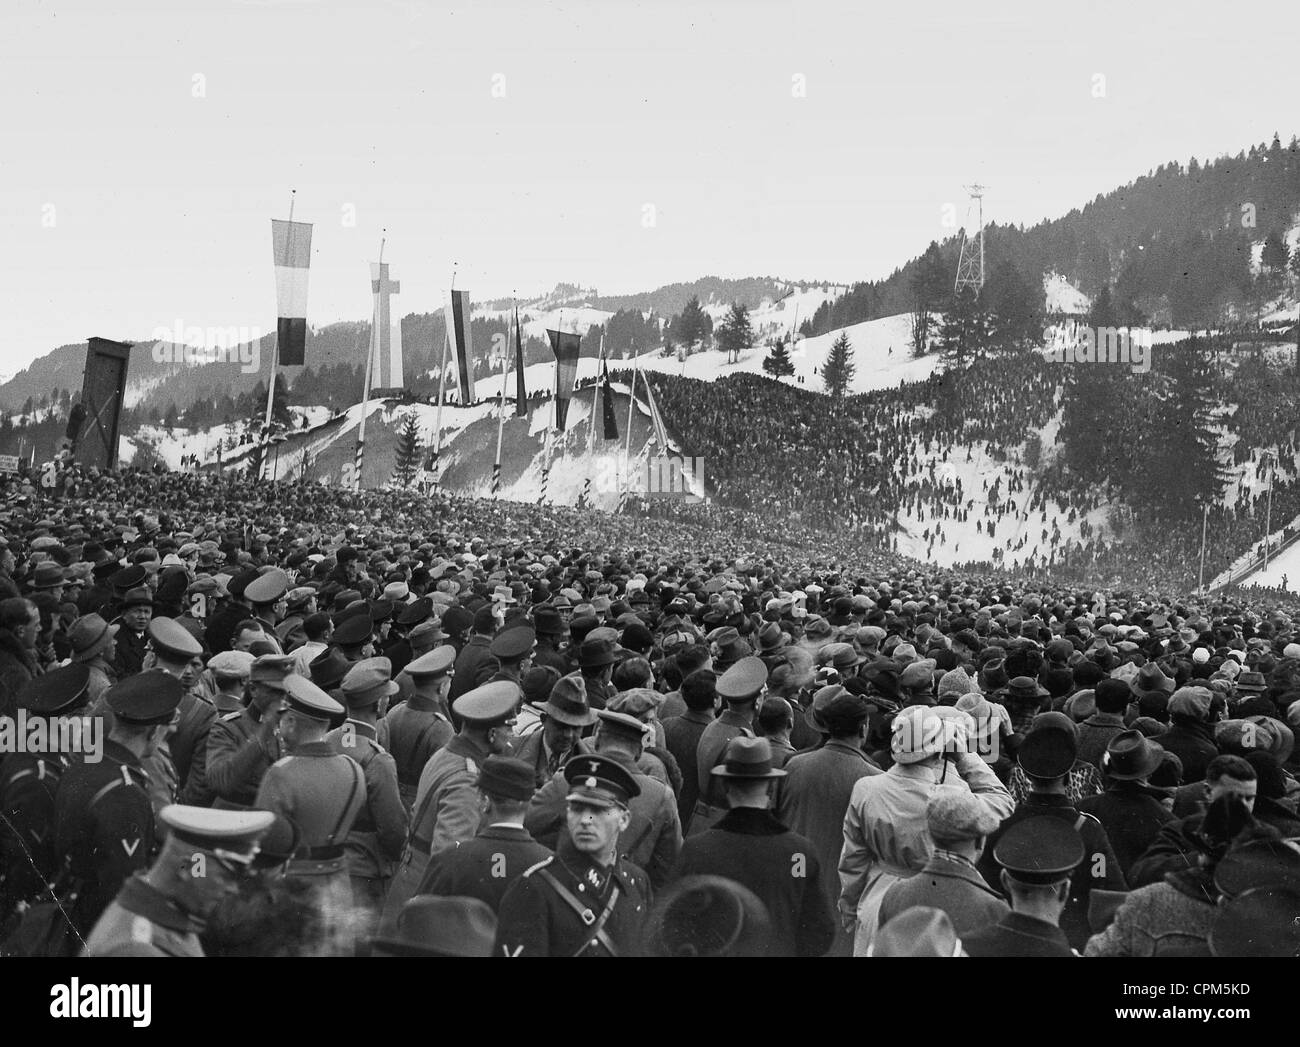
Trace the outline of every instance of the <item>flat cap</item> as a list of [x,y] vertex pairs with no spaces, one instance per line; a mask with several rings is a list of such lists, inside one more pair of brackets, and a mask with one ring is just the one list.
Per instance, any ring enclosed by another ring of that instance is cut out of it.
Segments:
[[927,806],[927,825],[931,836],[935,841],[960,842],[989,836],[1000,824],[1000,819],[979,796],[966,789],[958,789],[945,786],[937,789],[931,796]]
[[126,592],[121,603],[121,609],[125,610],[139,606],[153,607],[153,593],[145,586],[139,586]]
[[151,619],[146,632],[152,647],[159,656],[175,661],[187,661],[202,654],[203,647],[190,632],[172,618],[156,616]]
[[377,704],[383,697],[390,697],[399,692],[399,687],[391,678],[392,672],[391,659],[382,656],[364,659],[353,664],[344,676],[340,685],[344,700],[349,708],[363,708]]
[[207,668],[215,674],[230,677],[240,677],[246,679],[250,677],[255,658],[247,652],[241,651],[223,651],[213,656],[207,663]]
[[522,692],[517,684],[505,680],[490,682],[466,692],[453,703],[453,712],[463,720],[480,725],[501,725],[513,718],[517,705],[522,698]]
[[169,724],[182,699],[184,691],[179,679],[161,670],[150,670],[126,678],[110,687],[105,693],[105,701],[118,719],[125,723],[140,726]]
[[723,700],[736,702],[753,699],[760,693],[767,681],[768,672],[766,664],[757,656],[750,656],[739,660],[718,678],[715,691]]
[[172,839],[206,850],[217,850],[245,856],[251,861],[258,849],[258,843],[275,822],[275,815],[268,811],[256,810],[229,810],[170,804],[159,810],[159,819],[170,828]]
[[297,673],[291,673],[283,682],[284,691],[289,707],[298,714],[317,720],[328,722],[342,718],[345,710],[343,706],[310,680]]
[[999,840],[994,849],[994,859],[1015,879],[1028,884],[1051,884],[1066,878],[1084,859],[1085,850],[1082,838],[1069,821],[1046,815],[1023,819],[1013,825]]
[[436,677],[444,675],[453,667],[457,656],[456,648],[448,643],[434,649],[407,663],[404,671],[414,678]]

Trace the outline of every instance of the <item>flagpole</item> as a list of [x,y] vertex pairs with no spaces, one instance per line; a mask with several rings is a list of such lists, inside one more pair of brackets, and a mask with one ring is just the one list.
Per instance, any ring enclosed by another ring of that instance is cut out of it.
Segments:
[[[558,404],[559,392],[558,385],[560,369],[559,364],[559,356],[557,351],[556,366],[556,388],[552,397],[552,420],[546,431],[546,436],[543,467],[541,481],[541,489],[538,502],[539,506],[546,501],[552,450],[552,432],[558,421]],[[557,350],[561,343],[562,329],[562,316],[563,310],[561,308],[556,330],[557,338],[555,343]]]
[[511,349],[508,334],[503,360],[503,369],[501,393],[500,397],[497,441],[491,490],[494,499],[498,496],[500,488],[501,456],[504,424],[506,396],[508,385]]
[[[267,463],[267,449],[272,421],[275,382],[279,352],[278,331],[275,348],[271,356],[267,401],[262,437],[262,449],[259,476]],[[286,267],[292,257],[291,243],[293,234],[293,216],[297,190],[292,188],[288,222],[286,233],[285,263]],[[276,479],[273,471],[271,479]]]
[[589,437],[587,453],[588,458],[586,474],[584,481],[583,497],[584,505],[588,500],[591,489],[591,474],[594,467],[595,431],[601,388],[601,368],[604,362],[604,333],[602,329],[599,349],[598,370],[593,386],[593,392],[591,410],[589,418]]
[[[434,443],[431,463],[434,475],[432,486],[435,492],[440,488],[440,471],[439,467],[441,424],[445,392],[445,380],[450,339],[450,326],[453,320],[450,310],[451,304],[450,299],[444,310],[444,348],[439,377],[439,392],[435,423]],[[451,289],[453,292],[456,276],[456,264],[453,262],[453,274],[451,280]]]
[[362,475],[364,463],[364,448],[368,401],[370,396],[373,367],[378,349],[378,330],[381,317],[380,302],[383,292],[382,258],[386,241],[386,228],[381,231],[381,244],[379,254],[379,273],[380,289],[375,295],[375,300],[372,311],[372,327],[369,351],[366,364],[361,413],[355,452],[354,471],[355,488],[358,492],[362,489]]
[[631,482],[630,467],[630,448],[632,433],[632,424],[635,401],[635,390],[636,382],[639,372],[639,353],[634,351],[634,366],[631,387],[629,395],[629,405],[624,460],[624,486],[626,491],[630,491]]

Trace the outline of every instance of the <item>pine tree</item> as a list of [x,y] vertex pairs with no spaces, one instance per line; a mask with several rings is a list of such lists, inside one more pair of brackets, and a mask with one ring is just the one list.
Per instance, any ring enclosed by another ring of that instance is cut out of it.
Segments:
[[972,288],[966,286],[960,294],[954,296],[939,331],[938,348],[945,360],[961,366],[970,358],[985,351],[988,344],[989,320],[986,307]]
[[1004,261],[996,267],[982,293],[989,310],[989,343],[991,348],[1003,351],[1023,349],[1041,342],[1043,334],[1042,311],[1042,293],[1025,279],[1018,268],[1009,261]]
[[793,375],[796,370],[790,358],[787,338],[783,335],[776,339],[762,365],[764,371],[776,378]]
[[415,411],[408,411],[404,418],[402,427],[399,433],[395,454],[395,463],[392,480],[395,485],[408,488],[414,480],[421,458],[421,443],[418,420]]
[[712,318],[703,311],[697,296],[692,296],[682,311],[670,324],[672,341],[691,349],[698,343],[703,344],[713,332]]
[[169,431],[174,429],[178,424],[179,421],[178,410],[174,401],[170,402],[165,414],[163,424]]
[[1274,230],[1265,239],[1261,254],[1261,265],[1268,270],[1279,273],[1284,272],[1290,260],[1290,250],[1282,236],[1278,231]]
[[742,304],[735,303],[719,328],[716,337],[719,348],[726,350],[728,362],[738,362],[741,353],[753,347],[753,332],[749,317],[748,308]]
[[851,356],[851,346],[846,332],[842,332],[832,344],[827,358],[820,371],[821,376],[828,392],[836,399],[842,398],[852,382],[855,371],[855,364]]

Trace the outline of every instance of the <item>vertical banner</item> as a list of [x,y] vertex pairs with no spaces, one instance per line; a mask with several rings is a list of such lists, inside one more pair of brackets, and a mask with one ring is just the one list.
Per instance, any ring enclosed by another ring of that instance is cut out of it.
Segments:
[[515,345],[516,387],[516,416],[524,418],[527,414],[527,395],[524,371],[524,357],[519,316],[517,306],[515,312]]
[[601,365],[602,369],[601,386],[601,391],[603,399],[603,439],[608,440],[618,440],[619,438],[606,358],[602,356]]
[[468,292],[460,290],[450,290],[444,315],[449,340],[456,356],[458,370],[459,394],[461,405],[468,405],[474,398],[471,367],[472,351],[470,327],[471,306]]
[[370,263],[371,285],[374,301],[374,315],[377,326],[373,375],[373,382],[378,386],[394,389],[404,389],[403,356],[400,316],[393,308],[393,299],[400,291],[400,282],[390,278],[390,267],[388,263]]
[[306,312],[312,224],[273,219],[273,257],[276,275],[278,315],[277,324],[277,351],[279,364],[289,366],[303,365],[305,361]]
[[83,465],[115,470],[118,465],[119,425],[125,390],[131,344],[93,337],[89,338],[80,405],[84,407],[84,426],[73,439],[75,459]]
[[555,426],[559,431],[564,431],[568,405],[572,397],[580,350],[580,336],[575,332],[560,332],[548,329],[547,334],[556,359]]

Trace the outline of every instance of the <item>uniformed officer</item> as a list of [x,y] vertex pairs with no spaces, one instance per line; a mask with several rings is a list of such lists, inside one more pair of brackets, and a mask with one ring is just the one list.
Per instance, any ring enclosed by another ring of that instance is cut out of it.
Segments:
[[488,756],[480,769],[477,785],[481,795],[482,827],[473,839],[432,855],[416,895],[470,896],[485,901],[495,914],[507,889],[524,871],[552,854],[549,849],[536,842],[523,826],[524,816],[534,792],[532,771],[528,764],[512,757]]
[[147,628],[149,646],[156,668],[176,677],[185,687],[179,710],[179,720],[165,741],[177,776],[178,795],[187,805],[204,806],[210,803],[212,794],[206,778],[206,753],[209,733],[216,718],[216,708],[192,685],[197,683],[196,665],[201,671],[203,647],[190,632],[171,618],[159,616],[152,619]]
[[207,759],[207,779],[217,798],[214,805],[223,808],[249,807],[253,804],[260,782],[267,769],[283,755],[278,730],[280,712],[284,697],[285,681],[294,663],[291,656],[261,655],[251,665],[247,692],[248,702],[241,710],[222,714],[210,729]]
[[355,662],[372,655],[374,624],[364,603],[360,612],[351,615],[338,622],[330,638],[331,649],[337,649],[350,662]]
[[[54,839],[55,795],[62,777],[75,758],[73,753],[55,745],[43,752],[20,749],[0,757],[0,877],[0,922],[18,903],[35,898],[59,871]],[[75,663],[33,678],[16,694],[17,709],[26,711],[29,732],[34,721],[45,721],[53,733],[56,719],[75,716],[85,706],[89,696],[90,669],[86,665]],[[93,741],[94,722],[83,718],[80,742]]]
[[401,800],[394,758],[378,743],[376,726],[384,704],[398,691],[391,679],[391,664],[387,658],[377,657],[357,662],[342,679],[341,692],[350,718],[329,736],[340,752],[355,759],[362,767],[366,785],[366,801],[344,843],[355,906],[366,915],[368,924],[377,923],[396,863],[401,857],[408,829],[408,813]]
[[752,656],[740,659],[718,678],[715,692],[728,706],[719,717],[704,728],[697,744],[697,783],[700,797],[692,821],[691,835],[709,829],[727,810],[727,800],[719,779],[712,774],[713,768],[723,760],[728,742],[734,737],[753,734],[752,726],[756,703],[767,682],[767,667],[760,658]]
[[481,765],[489,755],[508,755],[513,739],[510,731],[522,694],[518,686],[505,680],[475,688],[454,701],[453,710],[462,722],[460,731],[430,758],[420,777],[407,845],[386,902],[380,931],[387,934],[394,926],[404,904],[412,897],[424,876],[430,855],[472,839],[479,829],[481,810],[477,782]]
[[405,670],[413,682],[415,690],[409,699],[388,711],[380,734],[381,740],[395,760],[401,798],[408,813],[414,804],[420,776],[430,757],[450,741],[454,733],[446,700],[451,681],[450,675],[456,656],[455,648],[445,644],[407,663]]
[[344,843],[367,799],[364,773],[357,761],[341,753],[327,738],[331,720],[342,720],[344,707],[305,678],[293,673],[284,678],[284,706],[278,726],[288,754],[266,769],[253,806],[293,821],[300,833],[299,847],[285,875],[311,883],[314,909],[318,922],[316,950],[328,956],[350,953],[360,928],[354,911]]
[[507,956],[620,956],[636,952],[651,900],[651,886],[644,871],[618,857],[619,836],[629,825],[628,804],[640,789],[632,774],[618,761],[597,754],[583,755],[570,760],[563,770],[571,790],[567,798],[567,837],[561,841],[556,856],[530,868],[506,893],[501,904],[495,954]]
[[1084,840],[1069,822],[1045,814],[1019,821],[1005,832],[994,848],[994,858],[1001,867],[1000,881],[1010,900],[1012,911],[995,924],[966,936],[963,940],[968,956],[1049,957],[1075,955],[1058,923],[1070,897],[1071,874],[1084,860]]
[[148,873],[138,873],[125,882],[88,937],[82,956],[146,955],[155,956],[204,956],[198,937],[207,918],[223,899],[235,893],[240,879],[247,876],[260,840],[276,819],[269,812],[213,810],[172,804],[161,811],[159,817],[169,830],[168,840]]
[[478,669],[476,684],[497,681],[506,681],[514,683],[522,689],[523,674],[527,671],[535,645],[535,633],[531,626],[512,623],[498,633],[493,639],[489,647],[489,653],[496,662],[488,661]]
[[99,760],[93,752],[69,767],[58,786],[55,798],[55,846],[77,896],[70,914],[79,933],[86,933],[131,872],[144,867],[152,856],[155,844],[155,820],[148,792],[148,779],[142,765],[173,722],[183,693],[180,682],[166,673],[150,672],[135,675],[112,686],[105,697],[114,719]]
[[278,568],[272,568],[250,581],[245,590],[244,596],[252,608],[254,618],[260,623],[270,642],[279,644],[279,635],[276,628],[286,609],[285,598],[289,585],[287,573]]

